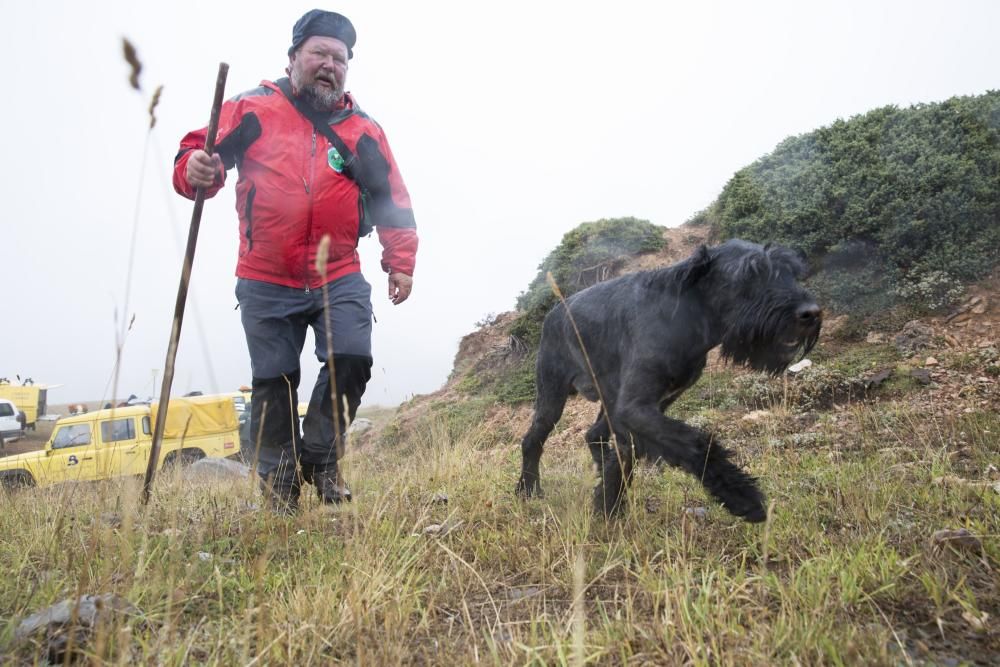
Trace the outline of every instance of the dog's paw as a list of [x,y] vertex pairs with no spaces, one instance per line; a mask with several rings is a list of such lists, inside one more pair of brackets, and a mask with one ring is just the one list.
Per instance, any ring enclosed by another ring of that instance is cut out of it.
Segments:
[[761,523],[767,519],[767,513],[764,496],[756,486],[750,485],[728,489],[719,495],[719,499],[730,513],[751,523]]
[[528,481],[523,477],[518,482],[515,490],[515,494],[522,499],[527,499],[533,497],[544,498],[544,493],[538,480]]
[[764,496],[758,487],[755,478],[751,476],[732,463],[729,457],[729,452],[717,445],[711,451],[709,463],[701,480],[708,492],[720,502],[732,514],[752,523],[759,523],[766,520],[767,516]]
[[616,494],[607,492],[603,484],[598,484],[594,490],[593,505],[595,513],[608,519],[619,517],[624,513],[625,507],[625,493],[620,493]]

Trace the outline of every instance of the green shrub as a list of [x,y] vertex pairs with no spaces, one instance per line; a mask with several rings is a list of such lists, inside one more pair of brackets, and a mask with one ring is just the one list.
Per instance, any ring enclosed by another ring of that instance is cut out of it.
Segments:
[[897,288],[895,293],[907,301],[921,304],[931,311],[939,310],[957,303],[964,294],[964,286],[956,279],[944,271],[932,270],[920,275],[911,276]]
[[535,362],[538,355],[532,354],[510,367],[499,377],[494,388],[498,402],[509,405],[515,405],[521,403],[534,401],[536,395],[535,378]]
[[919,105],[906,109],[886,107],[781,142],[772,153],[736,173],[715,202],[691,220],[700,224],[709,223],[719,236],[778,242],[803,250],[820,271],[852,273],[850,253],[861,249],[867,271],[856,272],[854,281],[847,275],[827,277],[824,286],[838,307],[876,310],[892,299],[932,309],[945,308],[958,298],[962,284],[981,278],[1000,261],[1000,188],[996,187],[1000,166],[1000,90],[974,97],[957,97],[938,104]]
[[517,307],[521,314],[512,324],[510,332],[533,350],[540,339],[542,320],[557,300],[548,279],[550,273],[564,297],[616,275],[628,258],[645,253],[656,252],[664,247],[663,229],[645,220],[626,217],[584,223],[565,234],[561,242],[543,261],[535,278],[517,300]]
[[627,217],[601,220],[582,224],[565,234],[561,242],[546,258],[539,267],[539,272],[526,291],[518,297],[517,308],[525,312],[542,303],[552,303],[554,297],[546,275],[550,273],[565,296],[605,279],[617,269],[623,259],[644,253],[655,252],[664,248],[663,229],[647,221]]

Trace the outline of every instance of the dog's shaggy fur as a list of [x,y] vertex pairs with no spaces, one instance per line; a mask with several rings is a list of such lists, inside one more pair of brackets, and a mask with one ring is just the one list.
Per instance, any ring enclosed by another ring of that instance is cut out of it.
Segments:
[[820,308],[798,282],[805,274],[805,264],[789,249],[733,240],[712,248],[702,246],[688,259],[665,268],[626,275],[585,289],[553,308],[544,321],[536,371],[537,397],[532,425],[522,441],[522,469],[516,492],[525,497],[540,493],[539,464],[544,442],[561,416],[567,397],[577,392],[601,405],[597,418],[585,437],[603,478],[595,490],[595,509],[609,515],[619,510],[632,476],[635,457],[660,460],[690,472],[733,514],[755,523],[766,519],[765,501],[754,480],[729,460],[730,452],[706,433],[663,414],[667,407],[700,378],[709,350],[721,344],[721,355],[733,362],[778,375],[798,356],[811,350],[818,338],[822,317]]

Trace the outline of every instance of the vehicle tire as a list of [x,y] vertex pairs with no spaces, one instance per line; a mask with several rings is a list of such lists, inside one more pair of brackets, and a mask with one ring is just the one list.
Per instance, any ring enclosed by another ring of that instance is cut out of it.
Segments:
[[170,452],[164,460],[163,468],[170,469],[177,467],[185,467],[205,457],[205,455],[201,450],[195,449],[183,449],[174,452]]
[[184,449],[179,452],[180,464],[185,466],[192,464],[197,461],[205,458],[205,454],[201,450],[195,449]]
[[35,486],[34,478],[27,471],[11,471],[0,475],[0,488],[9,491],[14,491]]

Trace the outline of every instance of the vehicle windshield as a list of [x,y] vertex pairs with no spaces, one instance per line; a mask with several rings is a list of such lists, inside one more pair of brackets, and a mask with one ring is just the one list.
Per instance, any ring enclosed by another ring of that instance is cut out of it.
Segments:
[[91,440],[91,430],[89,424],[75,424],[61,427],[57,432],[53,440],[52,448],[55,449],[81,445],[90,444]]

